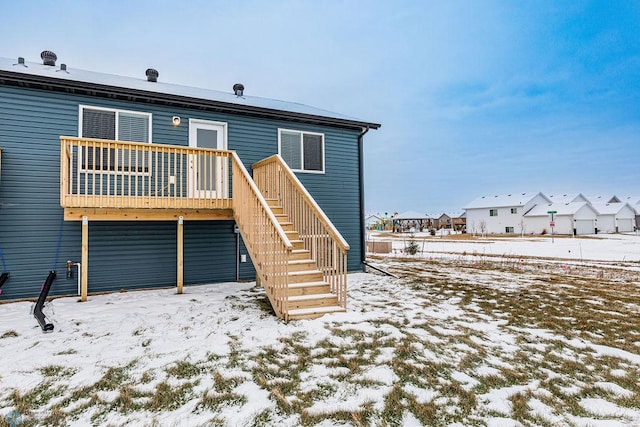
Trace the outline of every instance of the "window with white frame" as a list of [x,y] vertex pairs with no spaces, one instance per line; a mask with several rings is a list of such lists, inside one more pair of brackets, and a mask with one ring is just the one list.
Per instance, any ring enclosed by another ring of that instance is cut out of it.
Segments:
[[278,152],[290,168],[295,171],[301,172],[324,173],[324,134],[302,131],[278,129]]
[[508,227],[505,227],[505,231],[507,234],[511,234],[514,233],[514,227],[510,226],[506,226]]
[[[81,105],[79,116],[79,136],[83,138],[91,138],[134,142],[151,143],[151,113],[140,112],[107,108]],[[148,165],[141,150],[111,149],[107,148],[97,149],[88,149],[82,156],[82,169],[86,170],[107,171],[113,171],[144,172],[148,170]]]
[[511,214],[517,214],[518,210],[517,208],[511,208]]
[[498,210],[496,209],[490,209],[489,215],[492,217],[498,216]]

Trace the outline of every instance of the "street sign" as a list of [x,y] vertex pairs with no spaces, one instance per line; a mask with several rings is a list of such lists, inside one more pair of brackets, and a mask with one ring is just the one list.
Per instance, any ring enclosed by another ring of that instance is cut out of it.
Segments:
[[553,221],[550,222],[550,227],[555,227],[555,222]]
[[553,210],[555,211],[547,211],[548,214],[557,214],[557,211]]

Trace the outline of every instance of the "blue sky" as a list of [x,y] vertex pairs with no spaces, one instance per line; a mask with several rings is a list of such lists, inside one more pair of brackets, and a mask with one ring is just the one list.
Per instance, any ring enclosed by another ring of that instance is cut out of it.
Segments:
[[4,2],[0,35],[0,56],[38,60],[41,50],[52,49],[61,61],[72,67],[143,78],[146,67],[158,68],[161,81],[229,91],[234,83],[243,82],[247,94],[300,102],[383,124],[381,129],[369,132],[365,139],[366,211],[371,212],[416,210],[426,212],[459,211],[466,203],[481,195],[526,192],[640,195],[640,2],[634,1],[266,1],[78,1],[73,0]]

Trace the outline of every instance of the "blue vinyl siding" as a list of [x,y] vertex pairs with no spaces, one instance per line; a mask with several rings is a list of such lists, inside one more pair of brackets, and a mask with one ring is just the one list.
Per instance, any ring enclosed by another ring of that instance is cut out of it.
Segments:
[[[326,174],[296,174],[350,244],[349,271],[360,270],[359,190],[358,181],[357,131],[258,118],[123,101],[56,92],[0,85],[0,145],[2,149],[2,176],[0,180],[0,243],[11,278],[3,287],[2,300],[37,296],[41,285],[52,266],[63,210],[59,204],[60,135],[77,136],[79,104],[152,113],[152,142],[188,146],[189,118],[228,122],[228,148],[236,151],[249,171],[253,163],[277,152],[277,129],[284,128],[325,133]],[[172,222],[90,222],[89,245],[89,292],[163,286],[174,286],[176,281],[176,224]],[[194,221],[185,223],[185,284],[233,281],[236,276],[235,250],[236,244],[232,221]],[[68,221],[63,223],[60,253],[57,266],[58,276],[51,294],[70,294],[76,292],[77,278],[67,279],[65,275],[66,260],[80,261],[80,222]],[[255,273],[250,261],[240,265],[240,280],[253,280]],[[172,127],[172,116],[180,116],[182,120],[180,127]],[[241,253],[247,252],[241,244]]]

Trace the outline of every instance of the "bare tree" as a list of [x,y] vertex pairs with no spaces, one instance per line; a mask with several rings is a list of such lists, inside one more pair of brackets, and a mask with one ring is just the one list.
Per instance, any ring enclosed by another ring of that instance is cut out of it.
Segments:
[[474,237],[476,236],[477,229],[476,228],[476,224],[475,220],[472,220],[470,225],[471,231]]
[[479,222],[479,226],[482,238],[483,237],[484,237],[486,233],[487,229],[486,219],[485,221],[484,219]]
[[520,230],[521,234],[521,237],[523,237],[526,231],[526,225],[524,219],[525,218],[521,218],[518,225],[519,225]]

